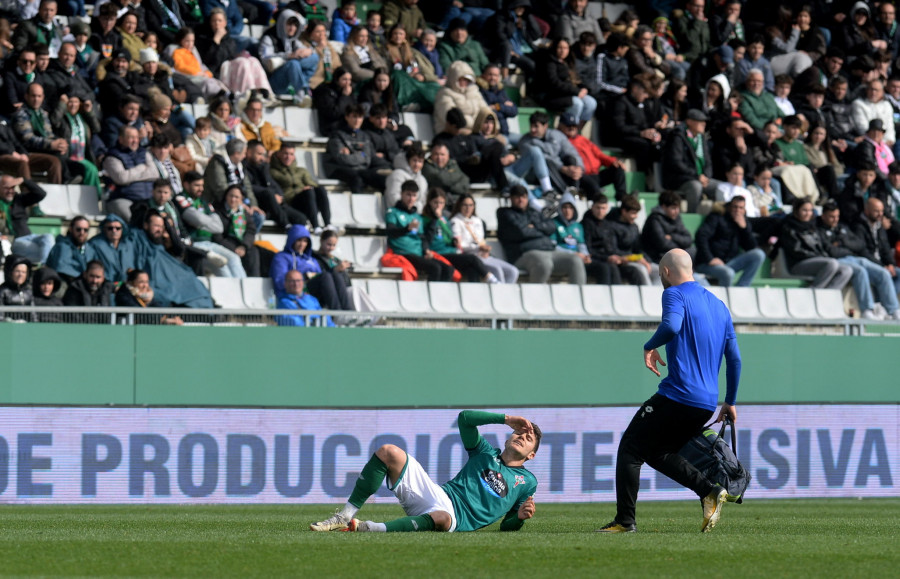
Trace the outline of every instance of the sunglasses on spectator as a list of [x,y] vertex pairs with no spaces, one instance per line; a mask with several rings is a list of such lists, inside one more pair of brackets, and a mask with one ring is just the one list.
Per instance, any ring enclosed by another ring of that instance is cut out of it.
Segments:
[[23,59],[19,59],[19,63],[22,64],[32,65],[36,63],[36,61],[32,59],[27,59],[29,60]]
[[119,226],[108,226],[104,228],[108,231],[121,231],[123,227]]
[[83,232],[88,232],[89,230],[89,228],[73,228],[73,231],[76,232],[80,233]]

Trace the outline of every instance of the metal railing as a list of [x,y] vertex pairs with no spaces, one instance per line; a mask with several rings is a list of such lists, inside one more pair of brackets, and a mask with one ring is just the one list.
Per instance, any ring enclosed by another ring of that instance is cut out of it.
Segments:
[[[329,316],[337,326],[352,327],[430,329],[557,330],[632,331],[653,331],[660,320],[649,316],[560,316],[446,313],[373,312],[225,309],[146,308],[2,306],[0,310],[0,321],[11,323],[48,323],[110,325],[159,325],[174,324],[188,326],[236,326],[263,327],[295,324],[283,323],[287,317],[300,316],[306,326],[319,327],[324,325],[325,316]],[[834,320],[754,318],[734,320],[738,333],[838,335],[900,335],[900,324],[848,318]]]

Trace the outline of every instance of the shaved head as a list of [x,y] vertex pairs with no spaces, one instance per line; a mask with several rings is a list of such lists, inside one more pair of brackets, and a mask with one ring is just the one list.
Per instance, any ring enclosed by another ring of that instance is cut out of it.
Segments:
[[668,287],[675,286],[688,281],[693,281],[693,266],[691,257],[687,252],[681,249],[673,249],[666,253],[660,261],[660,276],[663,282],[664,287]]

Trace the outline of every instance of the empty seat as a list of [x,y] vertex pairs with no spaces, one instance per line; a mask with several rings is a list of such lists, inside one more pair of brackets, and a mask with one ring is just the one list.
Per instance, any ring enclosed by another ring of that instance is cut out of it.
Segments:
[[730,307],[733,317],[737,319],[757,319],[762,317],[757,302],[757,297],[755,289],[750,287],[728,287],[728,294]]
[[415,313],[428,313],[433,311],[430,302],[427,283],[416,281],[409,281],[407,282],[401,282],[397,284],[400,305],[403,311]]
[[331,221],[336,224],[354,227],[355,223],[352,213],[350,196],[344,193],[336,193],[332,192],[327,194],[331,211]]
[[557,315],[553,305],[553,301],[549,284],[521,284],[522,306],[527,313],[532,315],[547,316]]
[[762,287],[757,289],[757,299],[760,313],[763,317],[773,319],[786,319],[790,318],[783,288]]
[[208,277],[204,276],[198,276],[197,278],[200,283],[208,290],[210,288],[209,279]]
[[645,315],[641,301],[640,290],[638,286],[626,285],[610,285],[613,309],[618,316],[633,317],[644,317]]
[[478,283],[459,283],[459,289],[461,304],[465,312],[472,314],[491,315],[495,313],[492,304],[490,288],[490,284]]
[[378,310],[384,312],[398,312],[402,311],[397,286],[398,282],[394,280],[376,279],[368,280],[367,287],[367,292]]
[[641,302],[643,311],[649,316],[656,318],[661,318],[663,312],[662,303],[663,286],[650,285],[652,286],[640,286]]
[[348,261],[354,264],[356,264],[355,252],[352,238],[345,236],[339,236],[336,249],[333,253],[334,256],[340,259]]
[[359,278],[351,278],[351,285],[353,288],[357,288],[363,291],[367,291],[367,280]]
[[260,241],[267,241],[275,248],[276,252],[283,250],[285,245],[287,241],[287,234],[280,234],[262,233],[258,236]]
[[356,193],[351,196],[352,213],[357,226],[365,228],[385,228],[385,223],[384,212],[382,204],[382,199],[380,194],[362,194]]
[[476,202],[476,206],[477,216],[483,220],[487,231],[496,231],[498,226],[496,211],[500,206],[500,199],[496,197],[479,197]]
[[522,304],[520,289],[519,284],[489,284],[491,295],[493,308],[498,314],[509,315],[521,315],[525,313]]
[[[74,216],[74,212],[71,209],[67,185],[43,184],[40,186],[46,192],[46,196],[39,204],[40,208],[46,216],[68,219]],[[96,188],[94,195],[96,198]]]
[[198,104],[196,103],[192,105],[192,110],[194,118],[199,118],[208,116],[209,112],[209,108],[207,104]]
[[708,290],[721,300],[728,308],[729,306],[728,291],[728,287],[718,286],[707,286],[706,289]]
[[284,107],[285,126],[288,136],[287,140],[291,141],[306,142],[318,142],[322,143],[327,142],[327,138],[320,133],[318,125],[318,120],[315,110],[310,108],[302,108],[294,106]]
[[315,160],[314,165],[316,168],[316,172],[314,174],[318,183],[322,186],[341,187],[342,183],[340,180],[328,178],[325,169],[325,153],[321,151],[314,153]]
[[815,297],[812,289],[808,288],[787,288],[785,291],[788,312],[794,319],[815,319],[819,317],[816,307]]
[[212,277],[209,280],[209,287],[211,295],[214,301],[225,309],[247,309],[243,301],[241,285],[241,280],[236,278]]
[[409,127],[417,140],[426,143],[432,143],[434,136],[434,129],[432,116],[425,113],[402,113],[402,122]]
[[612,304],[610,286],[606,285],[583,285],[581,287],[583,306],[586,313],[591,316],[611,316],[615,315]]
[[280,107],[268,108],[264,108],[263,115],[264,120],[270,123],[274,127],[285,128],[285,120],[284,107]]
[[438,313],[451,314],[458,314],[464,312],[460,297],[459,284],[451,282],[428,282],[428,286],[431,305],[434,311]]
[[506,261],[505,252],[502,245],[498,240],[494,239],[485,239],[486,243],[491,247],[491,256],[495,257],[502,260]]
[[241,280],[242,298],[245,305],[250,309],[267,309],[271,298],[274,304],[274,287],[271,278],[250,277]]
[[772,263],[771,270],[772,277],[778,278],[797,279],[807,281],[811,281],[815,277],[811,276],[794,275],[789,272],[785,253],[783,249],[779,248],[777,252],[775,260]]
[[100,206],[97,187],[81,185],[67,185],[68,195],[68,201],[71,212],[76,215],[83,215],[89,218],[95,218],[105,214]]
[[385,252],[385,239],[380,237],[352,237],[355,257],[355,270],[363,272],[371,272],[378,271],[380,267],[380,260]]
[[586,315],[582,304],[582,294],[580,286],[569,284],[553,284],[550,286],[553,303],[553,306],[557,313],[565,316],[576,317]]
[[821,319],[843,319],[847,317],[843,307],[843,298],[840,290],[834,289],[813,289],[816,303],[816,308]]

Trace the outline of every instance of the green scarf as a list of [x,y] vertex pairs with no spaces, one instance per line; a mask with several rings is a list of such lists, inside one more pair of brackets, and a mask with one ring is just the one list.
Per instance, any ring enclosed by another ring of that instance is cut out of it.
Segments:
[[705,166],[705,159],[702,135],[699,134],[695,136],[688,136],[688,140],[690,141],[695,153],[695,165],[698,176],[702,174]]
[[15,237],[15,233],[13,225],[12,214],[12,204],[8,203],[4,200],[0,199],[0,219],[5,219],[6,224],[6,228],[10,236]]
[[44,118],[41,110],[36,110],[28,108],[27,110],[31,121],[32,128],[36,133],[42,137],[47,137],[46,128],[44,122]]

